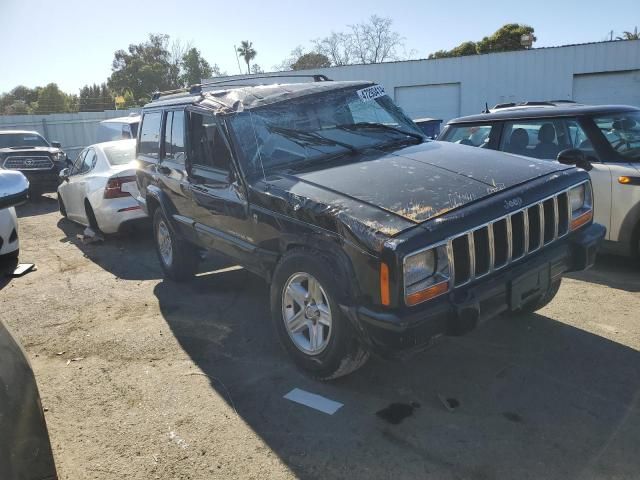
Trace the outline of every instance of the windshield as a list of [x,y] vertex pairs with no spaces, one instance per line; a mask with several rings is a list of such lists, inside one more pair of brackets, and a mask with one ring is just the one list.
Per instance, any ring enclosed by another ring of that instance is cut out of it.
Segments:
[[628,159],[636,159],[640,158],[640,112],[634,111],[594,118],[596,124],[612,147],[621,155]]
[[50,147],[49,143],[41,136],[34,132],[32,133],[0,133],[0,148],[21,147]]
[[134,140],[118,142],[118,144],[103,147],[103,150],[108,160],[111,165],[123,165],[128,163],[135,159],[135,148],[136,144]]
[[360,89],[352,88],[311,95],[293,100],[246,111],[232,117],[230,124],[241,150],[241,160],[248,176],[260,174],[274,169],[313,167],[331,159],[341,158],[371,147],[381,148],[404,143],[421,143],[426,138],[417,126],[398,108],[379,85]]

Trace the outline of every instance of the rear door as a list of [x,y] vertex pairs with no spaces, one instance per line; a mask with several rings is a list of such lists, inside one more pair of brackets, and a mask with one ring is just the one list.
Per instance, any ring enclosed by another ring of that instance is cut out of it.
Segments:
[[163,146],[161,160],[157,168],[158,184],[175,208],[174,216],[175,224],[186,238],[192,241],[197,240],[193,226],[194,206],[191,197],[189,180],[186,171],[186,137],[185,133],[186,113],[183,108],[166,111],[164,115],[162,142]]

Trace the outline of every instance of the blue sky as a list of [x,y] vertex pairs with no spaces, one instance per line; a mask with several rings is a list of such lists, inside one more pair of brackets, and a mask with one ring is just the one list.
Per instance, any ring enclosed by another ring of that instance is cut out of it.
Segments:
[[538,40],[535,47],[602,41],[612,29],[616,34],[640,24],[640,5],[637,0],[617,0],[608,6],[602,0],[562,1],[467,1],[388,0],[350,1],[345,0],[207,1],[132,0],[122,1],[65,0],[0,0],[0,92],[7,91],[20,83],[31,87],[55,81],[63,90],[74,93],[84,84],[104,81],[110,74],[114,51],[145,40],[148,33],[165,33],[186,42],[190,41],[201,50],[206,59],[230,74],[239,73],[233,47],[244,39],[252,40],[258,53],[255,61],[267,71],[283,61],[298,44],[308,48],[312,39],[345,29],[347,25],[364,21],[372,14],[391,17],[396,30],[404,36],[407,51],[416,50],[415,57],[422,58],[439,49],[448,49],[466,40],[478,40],[508,22],[527,23],[534,27]]

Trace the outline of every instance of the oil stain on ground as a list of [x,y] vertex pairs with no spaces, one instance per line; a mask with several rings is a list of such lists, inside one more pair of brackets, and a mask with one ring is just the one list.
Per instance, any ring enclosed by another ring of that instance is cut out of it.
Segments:
[[406,418],[412,415],[415,409],[419,408],[420,404],[416,402],[411,402],[410,404],[400,403],[392,403],[385,408],[376,412],[377,416],[392,424],[399,424]]

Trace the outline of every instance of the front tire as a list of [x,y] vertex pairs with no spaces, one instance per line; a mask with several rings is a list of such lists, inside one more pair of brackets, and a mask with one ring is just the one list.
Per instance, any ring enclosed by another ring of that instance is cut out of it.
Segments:
[[349,374],[365,364],[369,355],[357,339],[349,322],[342,312],[337,301],[339,292],[345,290],[340,288],[339,275],[331,266],[331,262],[317,251],[298,249],[287,254],[278,265],[274,273],[271,285],[271,311],[273,324],[282,345],[298,367],[311,376],[320,380],[328,380]]
[[197,248],[189,243],[179,238],[172,229],[166,217],[160,208],[156,208],[153,216],[154,236],[156,251],[165,277],[178,282],[185,281],[193,277],[197,270],[200,257]]

